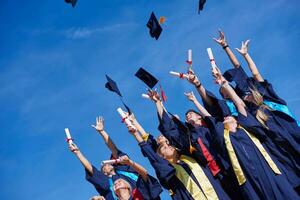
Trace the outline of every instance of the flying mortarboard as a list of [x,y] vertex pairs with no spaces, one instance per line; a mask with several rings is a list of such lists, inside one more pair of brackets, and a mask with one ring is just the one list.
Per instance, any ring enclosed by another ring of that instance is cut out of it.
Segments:
[[130,115],[131,111],[129,107],[125,104],[122,98],[122,95],[118,87],[116,82],[113,80],[107,75],[106,74],[107,83],[105,85],[106,88],[111,91],[117,93],[120,98],[123,104],[127,110]]
[[65,0],[66,3],[70,3],[72,6],[74,8],[77,2],[77,0]]
[[148,72],[142,68],[141,68],[136,72],[135,76],[137,77],[145,83],[148,87],[152,89],[157,83],[158,81],[155,77]]
[[202,11],[204,7],[204,5],[206,2],[206,0],[199,0],[199,5],[198,12],[199,14],[201,10]]
[[156,39],[157,41],[162,31],[162,29],[159,22],[158,21],[156,17],[153,12],[152,12],[150,17],[147,23],[147,27],[149,28],[149,32],[151,36],[152,37]]
[[113,81],[110,77],[106,75],[107,83],[105,85],[106,88],[111,91],[117,93],[121,98],[122,96],[120,90],[119,90],[117,85],[115,81]]

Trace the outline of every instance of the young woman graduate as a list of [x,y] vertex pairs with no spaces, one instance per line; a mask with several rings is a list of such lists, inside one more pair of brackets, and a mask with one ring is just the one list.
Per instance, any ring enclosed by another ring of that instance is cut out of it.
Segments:
[[[213,178],[211,174],[207,175],[201,166],[191,157],[186,155],[182,155],[169,141],[160,136],[160,141],[158,141],[158,145],[157,152],[152,148],[151,144],[145,141],[141,135],[141,131],[140,127],[136,126],[133,128],[128,126],[129,131],[135,138],[139,144],[142,152],[145,157],[147,157],[151,164],[155,170],[157,176],[161,184],[165,189],[169,190],[172,198],[176,200],[192,200],[205,199],[209,200],[216,199],[229,199],[229,198],[219,185],[215,186],[211,181]],[[157,97],[150,97],[152,98],[158,98]],[[133,123],[134,125],[137,123]]]
[[144,168],[140,165],[129,159],[127,155],[119,151],[104,129],[104,122],[103,118],[98,117],[96,120],[96,125],[92,125],[101,135],[112,153],[112,157],[116,159],[118,158],[122,161],[115,165],[108,164],[104,164],[99,170],[88,161],[80,151],[78,147],[74,143],[69,145],[70,150],[73,152],[80,161],[84,167],[86,172],[86,179],[93,185],[100,195],[104,196],[106,200],[115,200],[120,199],[115,192],[114,182],[122,178],[122,183],[130,185],[130,189],[132,199],[147,200],[155,200],[160,199],[159,195],[162,191],[160,186],[158,182],[154,177],[150,176]]
[[291,113],[286,105],[286,102],[277,95],[272,86],[268,81],[263,79],[251,57],[248,53],[248,48],[249,40],[242,43],[242,47],[238,50],[245,58],[252,73],[253,77],[248,77],[242,67],[229,70],[224,73],[224,77],[229,81],[235,81],[236,85],[235,89],[237,93],[245,102],[247,106],[247,110],[253,115],[256,116],[257,120],[268,130],[267,135],[272,141],[274,143],[267,146],[270,150],[276,148],[280,152],[281,156],[274,153],[280,163],[285,166],[287,176],[292,185],[298,192],[300,195],[300,129],[295,118]]
[[[222,86],[224,90],[228,94],[235,104],[238,110],[238,115],[237,119],[229,115],[230,116],[225,117],[223,123],[218,121],[207,112],[205,108],[198,103],[196,105],[203,116],[216,140],[225,153],[226,152],[233,167],[237,179],[244,195],[244,199],[259,199],[263,200],[286,199],[299,199],[296,193],[288,182],[285,176],[281,175],[281,172],[277,166],[277,161],[272,158],[262,142],[263,142],[266,137],[263,131],[254,130],[250,127],[261,126],[254,117],[245,110],[244,104],[240,98],[235,93],[218,69],[218,73],[214,74],[216,77],[216,82]],[[247,123],[247,127],[243,125]]]

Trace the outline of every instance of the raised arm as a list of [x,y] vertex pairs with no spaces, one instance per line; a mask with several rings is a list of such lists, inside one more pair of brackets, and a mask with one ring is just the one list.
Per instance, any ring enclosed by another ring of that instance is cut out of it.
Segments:
[[248,47],[250,40],[246,40],[244,43],[242,40],[242,44],[240,49],[236,48],[235,49],[243,56],[247,63],[249,68],[250,69],[255,80],[259,82],[263,82],[264,80],[259,71],[256,65],[252,59],[248,52]]
[[91,164],[85,157],[81,152],[74,142],[70,144],[69,143],[69,147],[70,151],[74,153],[74,154],[79,160],[86,170],[91,174],[93,174],[93,168]]
[[128,159],[130,158],[126,155],[120,157],[121,161],[120,163],[123,164],[127,165],[131,167],[141,176],[144,181],[147,181],[148,177],[148,173],[146,169],[139,164],[130,159]]
[[97,117],[96,120],[96,124],[91,126],[96,129],[96,130],[102,137],[106,145],[107,145],[111,152],[114,158],[118,158],[118,150],[116,146],[111,139],[108,134],[104,129],[104,121],[103,117]]
[[143,139],[146,140],[148,140],[144,138],[148,138],[148,134],[149,135],[144,129],[138,121],[133,113],[132,112],[129,116],[129,120],[132,122],[133,126],[135,126],[137,130],[140,134]]
[[201,97],[204,102],[210,106],[212,106],[213,103],[212,102],[211,98],[207,94],[206,90],[202,84],[201,83],[199,79],[194,72],[195,71],[189,70],[188,73],[187,80],[193,85],[194,85],[197,91]]
[[164,109],[166,112],[166,109],[164,107],[160,97],[157,91],[150,90],[149,89],[148,94],[151,100],[155,103],[158,114],[160,118],[161,120],[162,118]]
[[216,80],[214,81],[221,86],[224,91],[234,103],[237,108],[238,111],[245,116],[247,116],[247,113],[245,108],[245,104],[242,99],[238,96],[234,90],[229,84],[227,80],[223,77],[219,68],[216,68],[217,71],[212,73]]
[[192,93],[194,92],[190,92],[188,93],[184,93],[190,101],[192,101],[195,105],[202,116],[202,117],[206,117],[211,116],[209,112],[202,106],[196,98],[194,94]]
[[219,32],[219,37],[218,39],[214,38],[212,39],[215,41],[224,49],[232,64],[235,68],[241,67],[240,66],[240,64],[233,52],[231,50],[225,38],[225,34],[220,29]]

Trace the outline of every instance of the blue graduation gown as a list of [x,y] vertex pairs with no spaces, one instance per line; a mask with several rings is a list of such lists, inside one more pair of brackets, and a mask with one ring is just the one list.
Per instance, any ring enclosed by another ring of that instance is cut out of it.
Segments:
[[[246,133],[241,129],[237,129],[236,133],[230,133],[230,139],[241,167],[246,177],[246,182],[240,186],[242,190],[245,199],[254,200],[259,200],[257,199],[266,200],[286,200],[299,199],[298,195],[295,192],[292,187],[287,180],[284,175],[276,175],[269,166],[260,152]],[[206,117],[205,119],[211,131],[214,135],[222,148],[224,152],[227,152],[224,139],[224,127],[223,123],[218,121],[212,117]],[[266,137],[264,132],[251,132],[262,142]],[[256,120],[250,116],[242,120],[250,120]],[[272,158],[277,165],[276,159]]]
[[[213,177],[213,176],[208,166],[208,162],[203,154],[200,146],[197,140],[200,138],[213,157],[217,153],[212,153],[213,151],[211,147],[209,142],[210,138],[209,130],[205,127],[200,127],[191,131],[187,129],[187,131],[182,131],[184,130],[178,128],[179,123],[176,125],[169,115],[164,111],[161,119],[159,118],[160,122],[159,129],[164,136],[169,140],[170,144],[180,150],[181,154],[187,155],[193,157],[199,164],[208,178],[215,190],[218,196],[224,199],[229,199],[228,195],[225,192],[221,185],[220,181],[217,177]],[[191,155],[190,148],[190,144],[196,149]]]
[[[148,180],[146,181],[143,180],[132,167],[126,165],[116,164],[114,167],[116,174],[110,178],[104,174],[99,170],[93,166],[93,174],[91,174],[85,169],[86,175],[86,180],[92,184],[93,184],[98,193],[106,198],[106,200],[115,200],[114,194],[112,192],[112,186],[114,181],[121,178],[127,181],[131,185],[132,189],[138,188],[137,189],[142,195],[145,200],[160,200],[160,196],[159,196],[162,191],[162,189],[157,179],[148,174]],[[129,177],[123,174],[122,172],[128,172],[134,174],[138,177],[136,181]],[[118,157],[126,154],[119,150],[118,151]]]
[[[298,125],[296,120],[287,114],[278,110],[272,110],[264,109],[269,118],[266,122],[268,128],[267,135],[271,140],[271,142],[267,142],[265,143],[267,147],[270,151],[285,168],[286,174],[290,182],[295,188],[299,186],[300,182],[300,128]],[[231,81],[236,81],[236,90],[242,93],[249,90],[250,85],[254,85],[263,96],[264,100],[286,106],[286,102],[277,95],[272,86],[267,80],[260,82],[255,81],[253,78],[248,77],[242,67],[234,69],[228,70],[224,75]],[[258,107],[252,103],[248,102],[245,102],[250,113],[255,117]]]

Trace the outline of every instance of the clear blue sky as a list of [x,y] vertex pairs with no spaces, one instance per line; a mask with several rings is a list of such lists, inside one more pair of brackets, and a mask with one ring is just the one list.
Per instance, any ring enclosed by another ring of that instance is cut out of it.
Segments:
[[[154,174],[147,160],[143,158],[135,141],[127,132],[116,111],[121,104],[117,96],[105,89],[105,74],[109,74],[117,82],[125,98],[146,130],[157,136],[157,118],[152,103],[142,99],[140,95],[145,91],[145,85],[133,76],[135,72],[141,65],[159,78],[169,99],[166,105],[169,110],[183,117],[184,111],[192,106],[183,96],[183,92],[193,89],[187,82],[168,76],[169,70],[184,71],[187,49],[193,49],[194,69],[198,74],[203,84],[209,89],[217,91],[209,72],[209,63],[206,52],[206,47],[212,47],[218,64],[223,71],[231,67],[230,63],[223,51],[211,38],[216,35],[219,27],[225,31],[230,47],[240,47],[241,40],[250,39],[250,52],[265,78],[272,82],[279,95],[284,98],[298,119],[300,115],[300,69],[299,51],[300,47],[300,2],[296,0],[221,0],[207,0],[204,11],[198,16],[197,11],[197,0],[138,0],[78,0],[77,8],[73,9],[62,0],[37,0],[15,1],[2,0],[0,8],[1,31],[0,46],[0,121],[1,125],[0,162],[1,181],[0,199],[47,200],[80,200],[87,199],[97,193],[91,185],[85,181],[83,168],[75,157],[69,151],[65,142],[64,128],[69,127],[74,138],[81,150],[94,165],[99,166],[101,160],[108,159],[109,153],[101,138],[90,126],[98,115],[104,115],[106,129],[118,146]],[[159,16],[163,16],[167,18],[162,35],[158,41],[151,38],[145,25],[152,10]],[[242,64],[246,68],[244,60],[238,56]],[[164,192],[163,199],[170,199]]]

